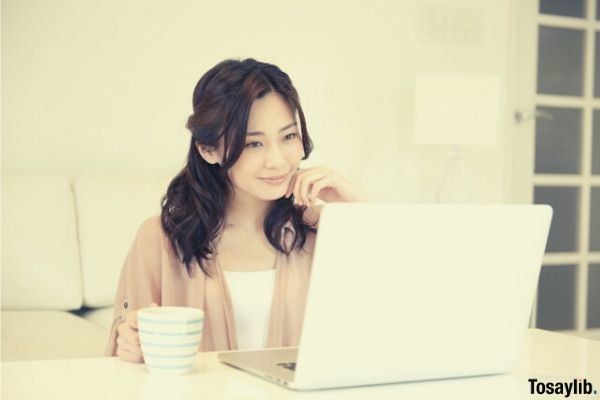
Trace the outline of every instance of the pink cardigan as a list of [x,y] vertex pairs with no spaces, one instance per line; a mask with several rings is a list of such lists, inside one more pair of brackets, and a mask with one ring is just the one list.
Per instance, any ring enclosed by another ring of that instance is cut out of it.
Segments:
[[[217,351],[238,349],[231,298],[221,269],[214,258],[205,263],[215,278],[209,278],[199,269],[196,259],[191,263],[195,270],[190,279],[184,264],[173,253],[168,238],[162,228],[159,215],[147,219],[140,227],[126,257],[120,276],[118,284],[112,325],[109,338],[105,351],[105,356],[116,356],[117,327],[122,321],[121,316],[129,311],[147,307],[153,302],[163,306],[182,306],[195,307],[204,310],[205,316],[203,333],[199,351]],[[296,249],[286,258],[285,254],[277,252],[275,285],[271,307],[267,347],[298,346],[302,324],[312,262],[316,233],[308,233],[303,250]],[[282,242],[290,244],[293,239],[294,228],[289,221],[283,228]],[[318,217],[321,206],[317,206],[308,210],[305,215]]]

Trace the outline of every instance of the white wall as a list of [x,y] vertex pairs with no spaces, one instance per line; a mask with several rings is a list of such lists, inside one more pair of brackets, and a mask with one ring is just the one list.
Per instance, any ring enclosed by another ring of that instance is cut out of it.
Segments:
[[[274,63],[289,73],[300,94],[316,149],[306,166],[327,162],[368,190],[375,199],[394,201],[430,201],[448,149],[416,146],[412,139],[414,83],[416,72],[472,72],[499,73],[504,88],[508,78],[510,25],[510,0],[494,0],[316,1],[288,2],[269,0],[224,2],[115,0],[93,1],[69,0],[42,1],[2,0],[2,171],[51,171],[74,175],[82,173],[128,174],[172,176],[183,166],[190,134],[183,125],[192,110],[191,98],[194,85],[204,72],[226,57],[253,58]],[[465,151],[466,166],[480,202],[501,202],[508,198],[506,191],[506,125],[501,125],[500,145],[493,148],[475,148]],[[509,115],[504,92],[502,115],[507,122]],[[440,25],[449,27],[444,36],[437,29]]]

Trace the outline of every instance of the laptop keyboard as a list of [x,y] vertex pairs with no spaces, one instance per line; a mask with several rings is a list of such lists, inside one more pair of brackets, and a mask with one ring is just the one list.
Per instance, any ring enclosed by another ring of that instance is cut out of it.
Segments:
[[292,371],[295,371],[296,363],[294,362],[291,362],[287,363],[279,363],[275,365],[280,366],[284,368],[288,369]]

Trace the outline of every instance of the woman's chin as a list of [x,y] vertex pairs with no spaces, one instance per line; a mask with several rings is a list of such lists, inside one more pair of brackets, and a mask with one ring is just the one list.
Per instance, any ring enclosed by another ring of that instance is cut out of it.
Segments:
[[263,193],[263,196],[259,197],[261,199],[265,201],[275,201],[286,198],[285,197],[286,191],[282,191],[281,193],[277,193],[272,195],[266,196]]

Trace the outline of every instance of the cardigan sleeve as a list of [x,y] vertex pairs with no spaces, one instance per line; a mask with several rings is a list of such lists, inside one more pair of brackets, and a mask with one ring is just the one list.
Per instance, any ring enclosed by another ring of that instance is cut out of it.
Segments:
[[161,305],[161,231],[160,216],[154,216],[143,222],[139,228],[123,264],[118,282],[113,315],[113,322],[110,330],[108,342],[105,349],[104,355],[109,357],[116,356],[117,346],[117,327],[124,322],[122,318],[126,313],[149,306],[153,302]]
[[315,228],[318,228],[319,220],[320,220],[320,216],[323,206],[322,204],[318,204],[320,205],[315,205],[307,208],[303,215],[303,221],[309,225]]

